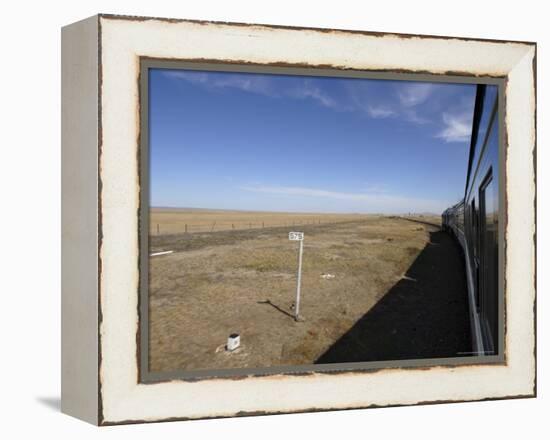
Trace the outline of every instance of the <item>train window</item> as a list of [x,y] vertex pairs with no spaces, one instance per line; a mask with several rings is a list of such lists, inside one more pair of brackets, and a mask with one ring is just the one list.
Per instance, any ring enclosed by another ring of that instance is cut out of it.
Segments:
[[472,255],[477,258],[477,220],[476,203],[474,198],[471,203],[471,236],[475,238],[472,241]]
[[497,268],[498,254],[498,246],[497,242],[498,234],[497,228],[498,224],[495,220],[497,213],[497,204],[495,186],[491,170],[490,169],[479,190],[479,253],[480,271],[481,277],[479,281],[480,292],[479,293],[479,306],[481,322],[486,327],[486,331],[484,332],[487,336],[486,346],[496,354],[498,336],[498,272]]
[[457,224],[458,229],[464,233],[464,205],[462,202],[460,206],[457,210],[457,220],[458,226]]

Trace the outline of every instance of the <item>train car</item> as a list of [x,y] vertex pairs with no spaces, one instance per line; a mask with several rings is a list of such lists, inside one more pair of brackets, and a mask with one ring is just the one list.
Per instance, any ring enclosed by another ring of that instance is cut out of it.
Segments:
[[463,200],[443,212],[442,217],[442,223],[443,229],[455,236],[455,237],[461,244],[464,240],[464,202]]
[[501,321],[499,310],[499,214],[500,210],[499,189],[499,129],[498,106],[498,87],[491,85],[478,85],[477,87],[464,198],[461,202],[447,209],[442,215],[442,227],[457,239],[464,252],[469,300],[473,350],[477,355],[497,355],[502,348],[499,340]]

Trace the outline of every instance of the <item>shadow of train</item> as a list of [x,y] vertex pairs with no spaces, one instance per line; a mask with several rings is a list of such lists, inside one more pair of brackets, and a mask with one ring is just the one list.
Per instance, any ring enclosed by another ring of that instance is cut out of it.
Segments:
[[466,280],[464,262],[459,245],[445,231],[430,232],[430,241],[421,252],[407,271],[406,276],[396,283],[355,325],[316,360],[315,364],[393,360],[418,359],[466,356],[472,351],[471,343]]

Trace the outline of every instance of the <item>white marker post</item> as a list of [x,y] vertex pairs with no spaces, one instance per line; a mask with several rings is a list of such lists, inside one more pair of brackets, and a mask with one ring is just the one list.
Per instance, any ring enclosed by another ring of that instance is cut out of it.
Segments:
[[300,241],[299,250],[298,266],[297,281],[297,289],[295,307],[295,322],[300,320],[299,312],[300,304],[301,282],[302,261],[304,233],[302,232],[289,232],[289,241]]

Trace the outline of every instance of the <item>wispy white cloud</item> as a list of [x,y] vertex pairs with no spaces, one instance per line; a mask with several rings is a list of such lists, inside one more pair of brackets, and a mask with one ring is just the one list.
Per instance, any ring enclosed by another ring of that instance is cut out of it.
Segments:
[[215,89],[234,88],[245,92],[277,98],[278,97],[287,97],[295,99],[311,99],[323,107],[339,111],[349,111],[353,110],[345,101],[341,96],[339,99],[331,96],[321,88],[315,85],[311,80],[307,79],[296,78],[296,81],[292,87],[283,88],[267,76],[244,74],[221,75],[202,72],[178,71],[166,71],[163,75],[176,80],[183,80],[194,84],[201,85],[210,90]]
[[[440,125],[439,119],[441,114],[437,108],[441,100],[437,90],[443,89],[440,84],[402,81],[382,96],[371,83],[358,81],[345,83],[345,93],[333,93],[314,80],[307,78],[296,77],[292,82],[286,82],[284,86],[268,75],[244,74],[225,74],[206,72],[178,70],[167,70],[163,74],[175,80],[183,80],[210,90],[230,88],[273,98],[289,98],[299,100],[310,100],[322,107],[340,112],[356,112],[372,119],[380,119],[395,118],[415,125],[434,124]],[[435,136],[448,142],[463,142],[469,137],[470,121],[466,121],[469,114],[458,114],[449,112],[442,114],[443,127]],[[460,104],[459,111],[464,112],[464,105]]]
[[262,185],[249,185],[238,188],[244,191],[290,197],[315,198],[340,201],[346,201],[350,211],[352,210],[374,212],[404,212],[413,210],[417,212],[424,211],[440,212],[446,206],[447,202],[443,201],[414,198],[390,194],[378,191],[350,192],[335,191],[323,189],[302,187],[286,186]]
[[402,112],[402,118],[408,122],[415,124],[420,125],[428,124],[432,122],[427,116],[423,115],[420,114],[417,110],[413,108],[408,108],[410,109],[404,109]]
[[264,77],[240,75],[238,76],[228,76],[222,79],[217,80],[215,85],[219,87],[236,88],[247,92],[270,96],[278,96],[278,94],[270,81]]
[[343,102],[332,97],[320,88],[312,84],[311,80],[303,80],[299,87],[293,88],[287,91],[285,95],[298,99],[312,99],[322,106],[328,108],[340,111],[345,110],[350,110],[350,108]]
[[420,108],[422,104],[429,100],[437,89],[438,85],[430,83],[418,83],[402,82],[395,86],[392,93],[389,89],[385,96],[373,96],[370,89],[371,86],[361,87],[360,84],[354,84],[347,89],[355,109],[362,111],[372,119],[394,118],[398,118],[407,122],[419,125],[421,125],[433,122],[428,116],[430,109],[424,107]]
[[444,127],[435,137],[443,139],[446,143],[457,142],[465,142],[469,141],[471,134],[472,115],[471,112],[464,112],[456,114],[448,113],[443,113],[442,117],[444,125]]
[[363,192],[365,193],[374,194],[382,194],[389,193],[389,186],[385,184],[379,183],[375,183],[377,184],[368,184],[363,188]]
[[392,117],[397,115],[395,111],[387,107],[379,106],[375,106],[369,105],[366,109],[367,112],[369,116],[376,119],[380,119]]
[[371,195],[362,193],[350,193],[324,190],[322,189],[307,188],[301,187],[275,186],[255,185],[257,186],[244,186],[239,189],[247,191],[282,195],[295,196],[315,197],[332,198],[343,200],[365,200],[372,196]]
[[195,84],[199,84],[207,88],[212,89],[235,88],[247,92],[273,97],[280,96],[273,84],[268,77],[257,75],[238,74],[230,75],[223,75],[200,72],[177,70],[164,71],[164,76],[177,80],[183,80]]
[[405,107],[412,107],[416,106],[425,102],[436,89],[438,85],[431,83],[403,83],[398,86],[397,91],[397,95],[399,99],[401,105]]

